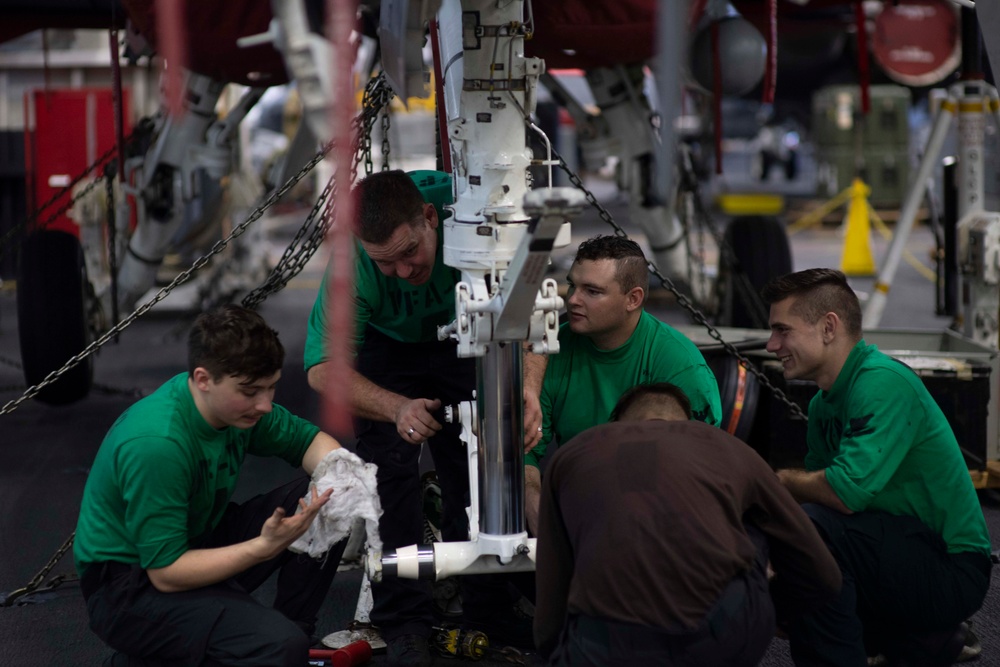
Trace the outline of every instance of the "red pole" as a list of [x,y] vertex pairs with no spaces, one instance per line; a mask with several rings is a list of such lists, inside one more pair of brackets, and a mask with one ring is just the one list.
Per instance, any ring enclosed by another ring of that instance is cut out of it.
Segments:
[[351,435],[351,388],[349,380],[353,363],[353,351],[350,347],[354,326],[353,282],[354,278],[354,230],[356,226],[356,206],[350,174],[353,152],[352,121],[355,113],[352,68],[354,54],[350,38],[357,11],[356,0],[328,0],[326,33],[333,47],[333,61],[330,65],[332,98],[330,117],[334,146],[329,158],[334,160],[334,176],[337,190],[335,217],[327,238],[332,264],[329,276],[327,311],[330,315],[327,339],[329,365],[323,397],[323,428],[337,438]]
[[452,169],[451,165],[450,146],[447,124],[447,111],[445,107],[443,71],[441,60],[439,37],[439,28],[437,18],[429,22],[430,35],[434,73],[436,109],[442,157],[442,163],[443,171],[451,173]]
[[862,0],[856,0],[854,4],[857,34],[858,62],[860,88],[861,108],[863,114],[868,115],[870,108],[869,86],[870,82],[866,20]]
[[125,154],[124,150],[123,105],[121,74],[117,28],[112,27],[109,32],[109,39],[111,51],[111,60],[113,79],[114,122],[118,162],[118,169],[119,183],[124,186],[125,177],[124,164]]
[[766,104],[773,104],[774,100],[776,84],[777,60],[777,0],[768,0],[769,4],[767,48],[767,54],[762,103]]
[[722,162],[723,158],[722,151],[722,95],[723,97],[719,35],[719,22],[713,19],[710,27],[711,35],[713,78],[714,144],[716,168],[716,174],[723,174]]
[[166,75],[164,85],[164,93],[169,113],[176,118],[184,113],[184,84],[183,73],[186,67],[186,52],[184,44],[184,20],[185,0],[156,0],[157,38],[157,46],[166,67]]

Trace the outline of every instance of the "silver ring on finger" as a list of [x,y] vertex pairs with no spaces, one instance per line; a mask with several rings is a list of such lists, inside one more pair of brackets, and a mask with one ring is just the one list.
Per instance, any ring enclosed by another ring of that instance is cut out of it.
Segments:
[[415,433],[415,429],[411,427],[407,430],[407,434],[412,436]]

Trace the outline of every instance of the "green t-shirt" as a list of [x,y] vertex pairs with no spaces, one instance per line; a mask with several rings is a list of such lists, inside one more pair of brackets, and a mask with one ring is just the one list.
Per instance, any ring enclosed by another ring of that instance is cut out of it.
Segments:
[[978,551],[988,554],[991,548],[986,523],[967,468],[950,425],[918,376],[907,366],[861,341],[854,347],[830,390],[818,392],[810,402],[805,465],[808,471],[826,469],[826,479],[843,503],[852,511],[879,510],[893,514],[915,516],[942,536],[950,552]]
[[215,429],[204,420],[193,401],[186,373],[173,377],[152,394],[134,404],[119,417],[102,442],[87,479],[74,544],[74,559],[81,574],[89,564],[109,560],[140,564],[144,569],[166,567],[192,548],[218,524],[234,491],[245,455],[276,456],[297,467],[320,428],[276,405],[250,429],[225,428]]
[[540,397],[543,420],[543,435],[539,445],[525,455],[525,463],[537,467],[551,440],[564,443],[588,428],[607,422],[616,403],[625,391],[638,384],[669,382],[681,388],[690,399],[693,419],[718,426],[722,413],[718,384],[714,375],[696,346],[680,332],[643,310],[635,330],[624,345],[609,351],[598,349],[588,337],[573,333],[566,323],[559,330],[560,352],[549,357]]
[[[356,350],[364,340],[365,328],[369,326],[400,342],[422,342],[437,341],[437,328],[455,319],[455,304],[454,289],[461,276],[459,271],[443,263],[443,222],[450,213],[443,208],[452,202],[451,176],[443,172],[419,171],[409,173],[427,202],[435,206],[439,219],[435,260],[430,279],[423,285],[415,286],[402,279],[386,277],[356,241],[355,251],[355,332],[352,349]],[[328,266],[309,319],[304,355],[306,370],[326,360],[327,302]]]

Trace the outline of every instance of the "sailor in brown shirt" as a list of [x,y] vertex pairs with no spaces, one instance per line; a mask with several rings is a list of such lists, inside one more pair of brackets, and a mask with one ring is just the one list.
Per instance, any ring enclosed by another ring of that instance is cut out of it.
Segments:
[[[682,391],[669,383],[636,386],[622,396],[609,423],[586,430],[558,451],[547,468],[542,491],[536,577],[538,591],[534,627],[537,648],[554,665],[632,665],[645,664],[756,665],[775,632],[775,606],[782,617],[815,607],[837,596],[842,573],[814,527],[765,462],[748,446],[718,428],[690,420],[690,405]],[[769,595],[768,559],[774,572]]]

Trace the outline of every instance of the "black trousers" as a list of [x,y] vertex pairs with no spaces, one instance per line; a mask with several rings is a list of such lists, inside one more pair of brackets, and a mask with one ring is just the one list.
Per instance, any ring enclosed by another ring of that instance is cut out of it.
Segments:
[[842,569],[843,585],[839,597],[817,611],[793,618],[787,628],[793,661],[799,666],[864,667],[868,655],[883,653],[892,664],[921,665],[950,664],[950,660],[936,655],[964,620],[980,608],[989,587],[991,563],[988,555],[977,553],[948,554],[943,538],[916,518],[873,511],[846,515],[821,505],[802,505]]
[[563,629],[559,645],[550,657],[550,665],[561,667],[631,667],[637,665],[659,665],[677,667],[752,667],[759,662],[774,635],[775,613],[768,588],[767,567],[769,551],[766,538],[757,528],[747,525],[747,532],[757,547],[757,552],[750,570],[730,581],[699,626],[693,630],[671,630],[648,627],[582,615],[570,615]]
[[[146,665],[179,665],[305,666],[317,614],[329,590],[347,540],[334,546],[322,561],[287,551],[224,582],[175,594],[158,592],[141,566],[112,562],[92,565],[83,573],[81,584],[93,632],[112,648],[130,658],[115,664]],[[212,548],[241,542],[258,536],[265,521],[279,505],[291,515],[308,489],[309,477],[302,477],[269,493],[255,497],[240,505],[231,502],[215,531],[197,547]],[[273,609],[261,605],[250,594],[275,572],[279,571]]]
[[[443,405],[455,405],[471,398],[475,382],[475,359],[457,357],[455,342],[401,343],[369,328],[358,357],[358,372],[377,385],[410,398],[440,399]],[[364,460],[378,465],[377,482],[383,512],[379,526],[385,550],[422,543],[423,523],[419,458],[422,448],[399,438],[395,423],[356,419],[357,454]],[[468,521],[465,510],[469,503],[468,459],[458,424],[447,424],[439,413],[435,418],[444,425],[442,430],[427,441],[441,487],[443,509],[442,536],[445,541],[468,540]],[[429,582],[392,578],[387,578],[372,587],[373,607],[370,618],[388,641],[405,634],[428,635],[435,622]],[[467,618],[487,615],[488,611],[511,600],[504,583],[496,577],[462,576],[463,609]]]

